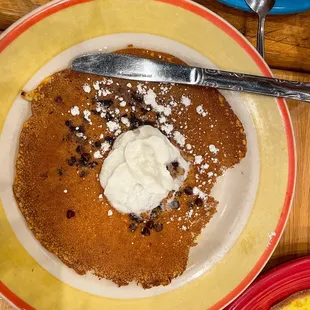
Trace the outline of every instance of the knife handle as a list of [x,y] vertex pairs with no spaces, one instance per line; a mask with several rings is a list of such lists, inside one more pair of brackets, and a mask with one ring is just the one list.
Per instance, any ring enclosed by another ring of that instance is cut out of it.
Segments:
[[306,83],[265,77],[231,72],[212,69],[197,68],[198,77],[197,82],[198,85],[236,91],[260,94],[276,97],[280,97],[294,99],[296,100],[310,102],[310,83]]

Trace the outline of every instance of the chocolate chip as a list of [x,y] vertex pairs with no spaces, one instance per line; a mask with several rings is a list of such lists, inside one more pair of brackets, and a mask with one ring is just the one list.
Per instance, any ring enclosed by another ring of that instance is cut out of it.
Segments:
[[66,119],[65,124],[68,128],[71,124],[72,123],[68,120],[67,121]]
[[182,174],[181,171],[182,173],[181,169],[183,168],[180,168],[178,162],[174,161],[175,162],[170,162],[166,167],[166,168],[170,173],[170,175],[174,178],[175,178],[179,175]]
[[137,227],[137,224],[135,223],[131,223],[129,226],[129,230],[132,232],[136,231]]
[[151,214],[150,214],[152,218],[158,217],[158,215],[162,210],[161,206],[159,206],[155,208],[151,211]]
[[85,131],[85,127],[83,125],[79,125],[81,126],[78,126],[77,132],[82,133],[86,132]]
[[93,168],[97,166],[99,164],[95,161],[88,163],[88,165],[86,165],[90,168]]
[[187,204],[189,208],[193,208],[195,205],[196,204],[192,201],[189,201],[191,202],[187,202],[189,203]]
[[173,161],[171,164],[175,170],[179,167],[179,163],[177,161]]
[[81,158],[84,162],[88,162],[90,160],[91,156],[89,153],[83,153],[81,154]]
[[162,231],[163,229],[163,224],[161,223],[155,223],[154,228],[155,231],[158,232]]
[[78,145],[76,148],[76,152],[79,153],[83,152],[82,151],[82,146]]
[[70,219],[74,217],[75,216],[75,212],[72,210],[67,210],[67,211],[66,215],[68,219]]
[[62,168],[61,168],[57,170],[58,175],[60,176],[64,175],[63,174]]
[[182,192],[180,191],[178,191],[174,194],[178,197],[180,197],[182,194]]
[[70,159],[67,160],[68,164],[71,166],[73,166],[76,162],[76,157],[72,156],[71,155]]
[[129,119],[130,122],[133,128],[137,128],[143,125],[143,122],[139,119],[133,114],[132,113]]
[[100,148],[101,146],[101,142],[100,141],[96,141],[94,144],[96,148]]
[[142,235],[146,236],[150,236],[150,230],[146,227],[144,227],[141,232]]
[[79,164],[82,166],[86,166],[90,165],[88,163],[91,157],[90,154],[86,153],[82,153],[81,156],[81,158],[79,160]]
[[195,205],[200,206],[204,205],[203,204],[203,200],[202,199],[198,197],[198,198],[195,199]]
[[70,125],[69,128],[71,132],[75,132],[76,130],[76,126]]
[[63,98],[60,96],[56,96],[58,97],[55,97],[54,101],[58,104],[62,104],[63,102]]
[[85,177],[87,174],[88,173],[84,170],[82,170],[79,175],[80,175],[81,178]]
[[113,120],[113,116],[108,112],[107,111],[105,118],[108,122],[109,121]]
[[129,213],[129,218],[133,221],[139,223],[143,222],[143,221],[142,217],[141,217],[134,213]]
[[22,90],[21,92],[21,96],[24,97],[25,97],[27,93],[26,92]]
[[146,223],[146,227],[150,229],[154,228],[154,222],[151,220]]
[[99,99],[98,101],[102,107],[107,108],[109,108],[113,103],[113,101],[109,99]]
[[184,193],[187,195],[192,195],[193,193],[193,188],[188,186],[184,188]]
[[142,103],[143,101],[143,97],[137,93],[131,93],[131,95],[132,99],[133,99],[139,103]]
[[114,137],[108,136],[105,138],[105,141],[109,143],[111,145],[112,145],[115,139]]
[[179,201],[175,199],[170,203],[170,208],[174,209],[178,209],[180,206]]
[[79,165],[83,166],[87,166],[89,164],[81,158],[79,160]]

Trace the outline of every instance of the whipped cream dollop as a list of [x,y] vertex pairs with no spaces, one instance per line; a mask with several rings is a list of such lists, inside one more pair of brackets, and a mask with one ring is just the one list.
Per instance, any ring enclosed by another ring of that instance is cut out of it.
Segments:
[[[159,205],[162,200],[167,197],[170,191],[177,191],[185,179],[187,175],[189,164],[184,160],[179,151],[159,130],[151,126],[146,125],[134,130],[126,132],[118,137],[114,143],[113,148],[104,162],[100,174],[100,183],[104,190],[104,194],[115,209],[122,213],[133,213],[140,214],[144,212],[148,212]],[[168,163],[177,162],[184,171],[182,175],[173,178],[167,168]]]

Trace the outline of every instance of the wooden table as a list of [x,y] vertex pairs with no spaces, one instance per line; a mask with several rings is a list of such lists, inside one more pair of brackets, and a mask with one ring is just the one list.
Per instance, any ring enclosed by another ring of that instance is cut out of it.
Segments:
[[[310,211],[308,207],[310,200],[310,104],[288,100],[289,107],[295,131],[298,159],[296,192],[292,211],[286,228],[278,246],[265,269],[269,269],[279,264],[292,259],[310,254]],[[276,77],[292,79],[300,81],[310,81],[310,12],[283,16],[268,16],[266,26],[266,60]],[[207,7],[221,16],[229,22],[248,38],[251,43],[255,44],[256,38],[257,19],[255,15],[230,8],[218,3],[214,0],[197,0],[197,2]],[[0,33],[18,19],[49,0],[0,0]],[[13,309],[0,299],[0,310]]]

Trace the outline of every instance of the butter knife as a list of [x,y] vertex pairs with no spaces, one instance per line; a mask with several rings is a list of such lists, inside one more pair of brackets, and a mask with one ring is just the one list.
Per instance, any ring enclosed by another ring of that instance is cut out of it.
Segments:
[[252,75],[211,69],[180,65],[133,56],[107,53],[96,53],[80,56],[73,60],[72,65],[73,70],[86,73],[133,80],[144,81],[187,84],[190,85],[204,86],[234,91],[252,93],[276,97],[288,98],[303,101],[310,102],[310,83],[306,83]]

